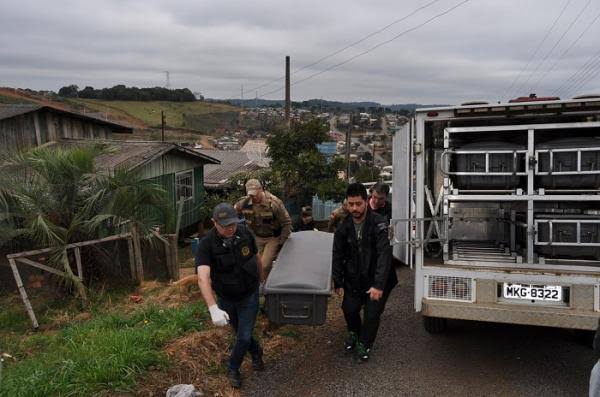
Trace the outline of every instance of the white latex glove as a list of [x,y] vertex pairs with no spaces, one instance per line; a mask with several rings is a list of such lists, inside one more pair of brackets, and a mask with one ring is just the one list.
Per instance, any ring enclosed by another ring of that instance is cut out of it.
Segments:
[[210,313],[213,324],[220,327],[224,326],[228,324],[229,318],[228,314],[226,312],[222,310],[215,304],[216,305],[213,305],[208,308]]

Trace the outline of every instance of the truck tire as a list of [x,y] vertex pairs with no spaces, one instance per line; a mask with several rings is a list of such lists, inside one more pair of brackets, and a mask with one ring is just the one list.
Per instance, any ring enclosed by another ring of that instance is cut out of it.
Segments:
[[585,330],[575,330],[575,338],[577,342],[589,348],[593,348],[593,344],[595,333],[595,331]]
[[423,316],[423,324],[426,331],[431,334],[440,334],[445,332],[447,328],[447,318],[432,317],[428,316]]

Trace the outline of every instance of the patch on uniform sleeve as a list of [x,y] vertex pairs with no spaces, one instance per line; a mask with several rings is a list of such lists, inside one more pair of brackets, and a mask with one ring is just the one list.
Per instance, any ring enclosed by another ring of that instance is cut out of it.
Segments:
[[388,229],[388,224],[386,223],[381,223],[377,224],[377,226],[380,231],[384,231]]
[[241,253],[243,257],[249,256],[251,252],[249,247],[247,246],[243,246],[241,249]]

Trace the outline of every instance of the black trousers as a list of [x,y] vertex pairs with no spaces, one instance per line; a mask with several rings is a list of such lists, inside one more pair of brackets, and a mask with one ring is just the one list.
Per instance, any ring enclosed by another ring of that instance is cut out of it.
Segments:
[[[361,343],[367,348],[371,348],[375,340],[379,327],[381,314],[383,313],[385,306],[391,290],[384,290],[382,298],[378,301],[371,300],[368,294],[364,293],[360,295],[353,294],[345,290],[342,304],[342,308],[347,325],[348,330],[357,334]],[[363,316],[362,321],[360,312],[363,308]]]

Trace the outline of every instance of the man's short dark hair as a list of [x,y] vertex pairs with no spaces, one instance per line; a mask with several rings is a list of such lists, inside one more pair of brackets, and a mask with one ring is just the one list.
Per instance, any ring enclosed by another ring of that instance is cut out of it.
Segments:
[[367,195],[367,191],[364,185],[361,183],[355,182],[357,183],[352,183],[348,185],[346,192],[346,197],[355,197],[359,196],[363,198],[366,202],[368,196]]
[[389,194],[390,188],[388,184],[385,183],[380,181],[375,184],[372,189],[379,194],[385,194],[386,198]]

